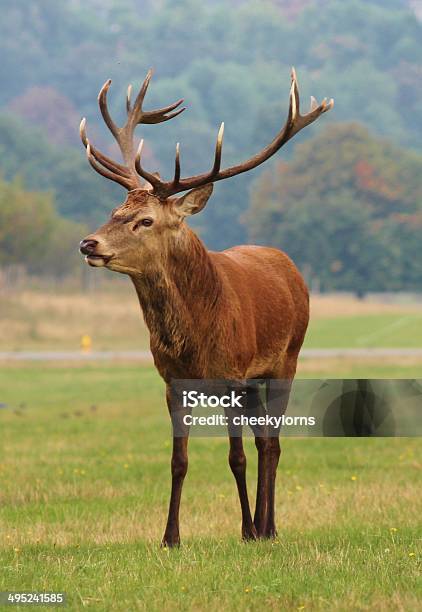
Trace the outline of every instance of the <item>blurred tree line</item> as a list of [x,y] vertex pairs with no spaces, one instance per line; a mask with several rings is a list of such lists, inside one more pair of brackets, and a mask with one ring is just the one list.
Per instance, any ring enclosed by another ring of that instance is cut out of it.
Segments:
[[251,206],[245,217],[251,239],[255,242],[275,245],[285,250],[307,275],[309,281],[317,281],[321,290],[353,290],[360,295],[370,291],[397,290],[420,291],[422,280],[422,259],[421,246],[422,224],[422,155],[405,150],[370,135],[366,129],[357,124],[337,124],[326,129],[307,142],[297,146],[291,162],[278,162],[274,167],[264,171],[255,184],[252,194]]
[[82,225],[58,215],[55,209],[52,195],[44,192],[32,192],[25,190],[20,180],[16,179],[10,183],[0,180],[0,267],[5,267],[21,264],[31,274],[59,277],[65,276],[75,269],[76,265],[81,260],[76,247],[86,229]]
[[[124,94],[129,81],[138,86],[151,65],[156,72],[144,107],[163,106],[183,95],[189,110],[169,123],[139,128],[146,140],[145,166],[168,176],[172,173],[175,142],[181,141],[182,172],[188,174],[205,171],[211,165],[216,132],[222,119],[226,124],[223,165],[233,164],[257,152],[271,140],[284,121],[287,113],[290,65],[296,66],[303,101],[312,93],[319,99],[325,95],[336,98],[335,110],[289,143],[281,155],[289,161],[297,143],[309,139],[333,121],[358,121],[370,128],[375,137],[384,136],[402,147],[418,150],[422,138],[421,69],[422,26],[407,0],[259,0],[179,0],[72,0],[64,4],[52,0],[14,1],[0,0],[0,169],[7,182],[20,175],[29,191],[49,190],[59,216],[96,226],[124,196],[122,189],[96,175],[88,165],[77,135],[80,116],[87,116],[90,139],[106,152],[116,156],[116,147],[100,119],[95,97],[106,78],[114,79],[109,96],[111,111],[119,122],[124,116]],[[217,185],[211,202],[194,223],[209,247],[219,249],[247,240],[250,228],[240,220],[249,205],[251,184],[262,172],[261,168]],[[397,214],[405,213],[397,202]],[[369,214],[362,201],[362,214]]]

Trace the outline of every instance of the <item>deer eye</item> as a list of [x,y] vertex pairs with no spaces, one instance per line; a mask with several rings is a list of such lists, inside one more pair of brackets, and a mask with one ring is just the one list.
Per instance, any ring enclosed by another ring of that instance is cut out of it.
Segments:
[[139,227],[143,226],[145,227],[149,227],[153,224],[153,220],[150,218],[144,218],[137,222],[133,227],[133,231],[135,231],[140,228]]

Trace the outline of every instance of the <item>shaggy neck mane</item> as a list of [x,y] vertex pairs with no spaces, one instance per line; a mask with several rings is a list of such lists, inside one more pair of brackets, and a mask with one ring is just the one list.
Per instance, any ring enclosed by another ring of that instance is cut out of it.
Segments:
[[212,341],[222,288],[221,279],[203,243],[189,227],[184,225],[181,233],[168,244],[163,246],[163,250],[158,261],[144,273],[132,276],[144,317],[151,335],[151,349],[165,354],[182,362],[191,360],[193,356],[198,357],[200,347],[206,346]]

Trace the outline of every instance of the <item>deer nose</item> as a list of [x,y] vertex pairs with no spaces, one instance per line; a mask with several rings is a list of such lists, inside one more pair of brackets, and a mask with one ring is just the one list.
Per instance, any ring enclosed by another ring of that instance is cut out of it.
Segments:
[[85,239],[80,242],[79,249],[82,254],[87,255],[93,254],[94,251],[98,243],[98,241],[93,239]]

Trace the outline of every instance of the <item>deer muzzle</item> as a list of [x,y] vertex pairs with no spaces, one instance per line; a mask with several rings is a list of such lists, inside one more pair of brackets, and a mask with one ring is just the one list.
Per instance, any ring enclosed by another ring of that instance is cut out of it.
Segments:
[[80,242],[79,249],[82,254],[85,255],[85,261],[90,265],[94,267],[101,267],[107,265],[110,260],[112,256],[101,254],[96,252],[96,249],[99,244],[97,240],[93,239],[85,239]]

